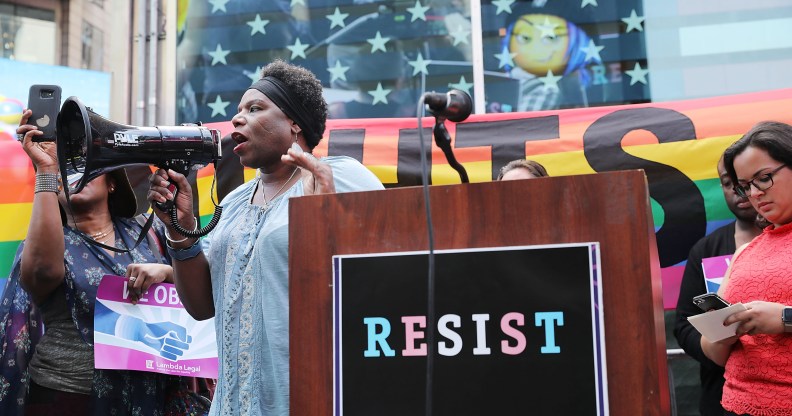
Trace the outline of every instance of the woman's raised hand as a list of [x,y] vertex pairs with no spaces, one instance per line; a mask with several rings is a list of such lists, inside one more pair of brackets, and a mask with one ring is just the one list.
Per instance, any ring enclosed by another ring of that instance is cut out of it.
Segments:
[[281,160],[285,163],[302,168],[302,178],[305,195],[313,195],[335,193],[333,174],[331,167],[327,164],[320,161],[310,153],[304,152],[298,145],[293,144],[291,148],[287,150],[287,153],[281,156]]
[[23,148],[30,158],[36,168],[38,173],[57,173],[59,169],[58,165],[57,150],[56,142],[34,142],[32,138],[45,134],[35,126],[27,123],[33,111],[29,109],[25,109],[16,132],[18,135],[22,135],[23,139],[21,141]]

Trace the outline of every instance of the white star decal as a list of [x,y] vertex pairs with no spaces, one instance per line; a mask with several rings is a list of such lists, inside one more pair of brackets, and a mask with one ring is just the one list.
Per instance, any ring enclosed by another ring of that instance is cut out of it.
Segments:
[[372,105],[376,105],[379,102],[383,102],[381,103],[388,105],[387,96],[392,90],[390,89],[383,89],[380,81],[376,90],[371,90],[367,92],[374,97]]
[[465,76],[461,76],[459,82],[457,83],[450,83],[448,84],[449,88],[453,88],[457,89],[462,90],[470,94],[470,90],[474,85],[475,84],[466,82]]
[[584,8],[587,5],[591,5],[595,7],[598,7],[598,3],[597,0],[582,0],[580,8]]
[[558,24],[552,23],[550,22],[548,17],[546,16],[543,23],[535,27],[540,31],[540,37],[542,38],[547,37],[553,39],[556,37],[555,30],[558,26]]
[[292,8],[296,5],[300,4],[304,6],[306,6],[305,0],[291,0],[290,5],[291,9]]
[[347,81],[345,73],[351,68],[348,66],[342,66],[340,60],[336,60],[335,66],[326,68],[331,74],[331,78],[330,82],[340,79],[340,80]]
[[558,81],[563,77],[559,75],[554,75],[552,71],[548,70],[545,77],[537,77],[544,85],[544,89],[552,89],[559,90]]
[[503,68],[506,66],[514,67],[513,58],[518,55],[515,53],[509,53],[507,46],[504,46],[500,54],[495,54],[494,56],[499,59],[499,64],[498,69]]
[[648,69],[643,69],[640,64],[636,62],[633,70],[623,71],[632,78],[630,84],[631,86],[638,82],[642,83],[642,84],[646,85],[648,81],[646,77],[648,73]]
[[417,73],[422,73],[428,76],[428,70],[427,66],[431,63],[431,60],[425,60],[420,52],[419,52],[416,60],[412,61],[408,61],[408,64],[413,67],[413,71],[412,76],[419,74]]
[[291,51],[291,55],[290,59],[293,60],[297,57],[302,57],[300,58],[306,59],[305,51],[309,46],[309,44],[302,44],[298,36],[293,45],[288,45],[285,47]]
[[604,49],[604,46],[599,46],[595,45],[593,40],[589,39],[589,44],[585,47],[580,50],[585,53],[584,63],[593,60],[596,62],[601,62],[600,51]]
[[505,12],[509,14],[513,13],[512,12],[511,7],[515,0],[496,0],[491,3],[497,7],[496,11],[496,15],[500,14],[501,12]]
[[262,20],[259,14],[257,14],[254,20],[245,23],[251,27],[251,36],[255,35],[256,33],[260,33],[265,36],[266,32],[265,27],[271,21],[267,20]]
[[227,101],[223,101],[218,94],[216,100],[212,103],[207,104],[212,110],[211,116],[209,117],[213,117],[219,114],[225,117],[227,116],[225,108],[231,103]]
[[210,13],[214,13],[218,11],[221,11],[225,13],[227,12],[225,5],[230,1],[228,0],[209,0],[209,2],[212,6],[212,9]]
[[375,51],[380,50],[383,52],[386,52],[385,44],[391,39],[387,37],[383,38],[381,35],[380,31],[376,31],[376,37],[367,39],[367,42],[372,45],[371,53],[373,54]]
[[634,8],[631,12],[630,16],[625,18],[621,18],[621,22],[622,21],[627,24],[627,27],[624,33],[628,33],[633,30],[643,31],[642,23],[645,19],[645,17],[637,15],[637,14]]
[[419,0],[416,0],[415,6],[410,8],[405,9],[412,15],[411,22],[416,21],[414,20],[420,19],[426,22],[426,11],[428,11],[430,7],[428,6],[422,6]]
[[212,58],[211,66],[215,66],[217,63],[221,63],[227,66],[226,57],[230,52],[230,50],[223,50],[219,42],[216,47],[215,51],[209,52],[208,53]]
[[350,15],[347,13],[341,13],[339,8],[336,6],[334,13],[330,15],[324,16],[331,21],[330,30],[337,26],[343,28],[346,26],[344,20]]
[[251,83],[253,83],[257,81],[261,78],[261,72],[262,68],[261,66],[257,66],[255,70],[251,72],[247,71],[248,70],[243,70],[243,73],[251,79]]
[[461,43],[469,44],[468,38],[472,31],[468,28],[466,28],[462,25],[458,25],[456,30],[450,33],[453,39],[453,46],[457,46],[460,42]]

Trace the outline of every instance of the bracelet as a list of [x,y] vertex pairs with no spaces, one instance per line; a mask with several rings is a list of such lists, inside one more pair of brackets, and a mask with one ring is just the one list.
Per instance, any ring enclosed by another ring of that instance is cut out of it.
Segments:
[[45,192],[52,192],[58,194],[60,193],[58,178],[58,174],[54,173],[38,173],[34,176],[36,176],[34,193]]
[[201,243],[200,245],[201,240],[197,238],[195,243],[189,247],[181,249],[175,249],[168,245],[167,249],[170,256],[172,260],[182,261],[190,259],[195,257],[202,252]]
[[[186,241],[190,238],[193,238],[191,237],[186,237],[180,240],[173,240],[169,234],[167,228],[165,230],[166,243],[175,244],[180,243]],[[197,218],[194,217],[194,229],[191,231],[197,231],[198,222]]]

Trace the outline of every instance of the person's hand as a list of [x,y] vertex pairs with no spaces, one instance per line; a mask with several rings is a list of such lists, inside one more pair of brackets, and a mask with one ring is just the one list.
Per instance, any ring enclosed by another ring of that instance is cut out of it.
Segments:
[[148,263],[144,264],[131,264],[127,266],[126,275],[128,282],[127,286],[131,302],[137,304],[142,295],[147,292],[150,286],[154,284],[172,280],[173,271],[170,265],[155,263]]
[[57,173],[59,169],[58,165],[57,150],[56,142],[33,142],[33,137],[45,134],[35,126],[27,123],[33,111],[29,109],[25,109],[15,133],[23,135],[22,146],[24,150],[28,155],[39,173]]
[[304,152],[298,145],[294,145],[280,158],[283,162],[302,169],[302,177],[304,191],[304,195],[313,195],[335,193],[335,189],[332,169],[329,165],[320,161],[310,153]]
[[184,175],[172,170],[167,171],[159,169],[150,176],[150,187],[147,198],[152,204],[154,213],[161,219],[168,229],[170,235],[174,238],[181,236],[172,227],[169,214],[155,207],[152,203],[157,202],[163,203],[174,198],[173,193],[167,188],[173,183],[178,189],[174,202],[176,207],[180,225],[187,230],[192,230],[196,224],[193,212],[192,199],[192,189]]
[[184,354],[193,338],[187,334],[186,328],[176,324],[169,322],[148,323],[134,317],[124,315],[119,318],[116,324],[115,336],[128,340],[141,342],[158,351],[161,357],[175,361]]
[[781,318],[785,305],[773,302],[757,301],[753,301],[744,304],[748,310],[735,313],[726,318],[723,325],[729,325],[736,322],[738,323],[736,331],[737,336],[761,334],[778,334],[784,332],[784,327]]

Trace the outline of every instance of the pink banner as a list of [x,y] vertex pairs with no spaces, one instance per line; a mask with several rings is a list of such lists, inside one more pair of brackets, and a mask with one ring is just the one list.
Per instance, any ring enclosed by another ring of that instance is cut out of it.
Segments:
[[218,373],[217,351],[214,326],[214,320],[196,321],[183,308],[174,285],[165,283],[152,285],[136,305],[130,301],[126,277],[106,275],[98,287],[94,321],[95,361],[96,368],[147,371],[174,375],[216,378]]

